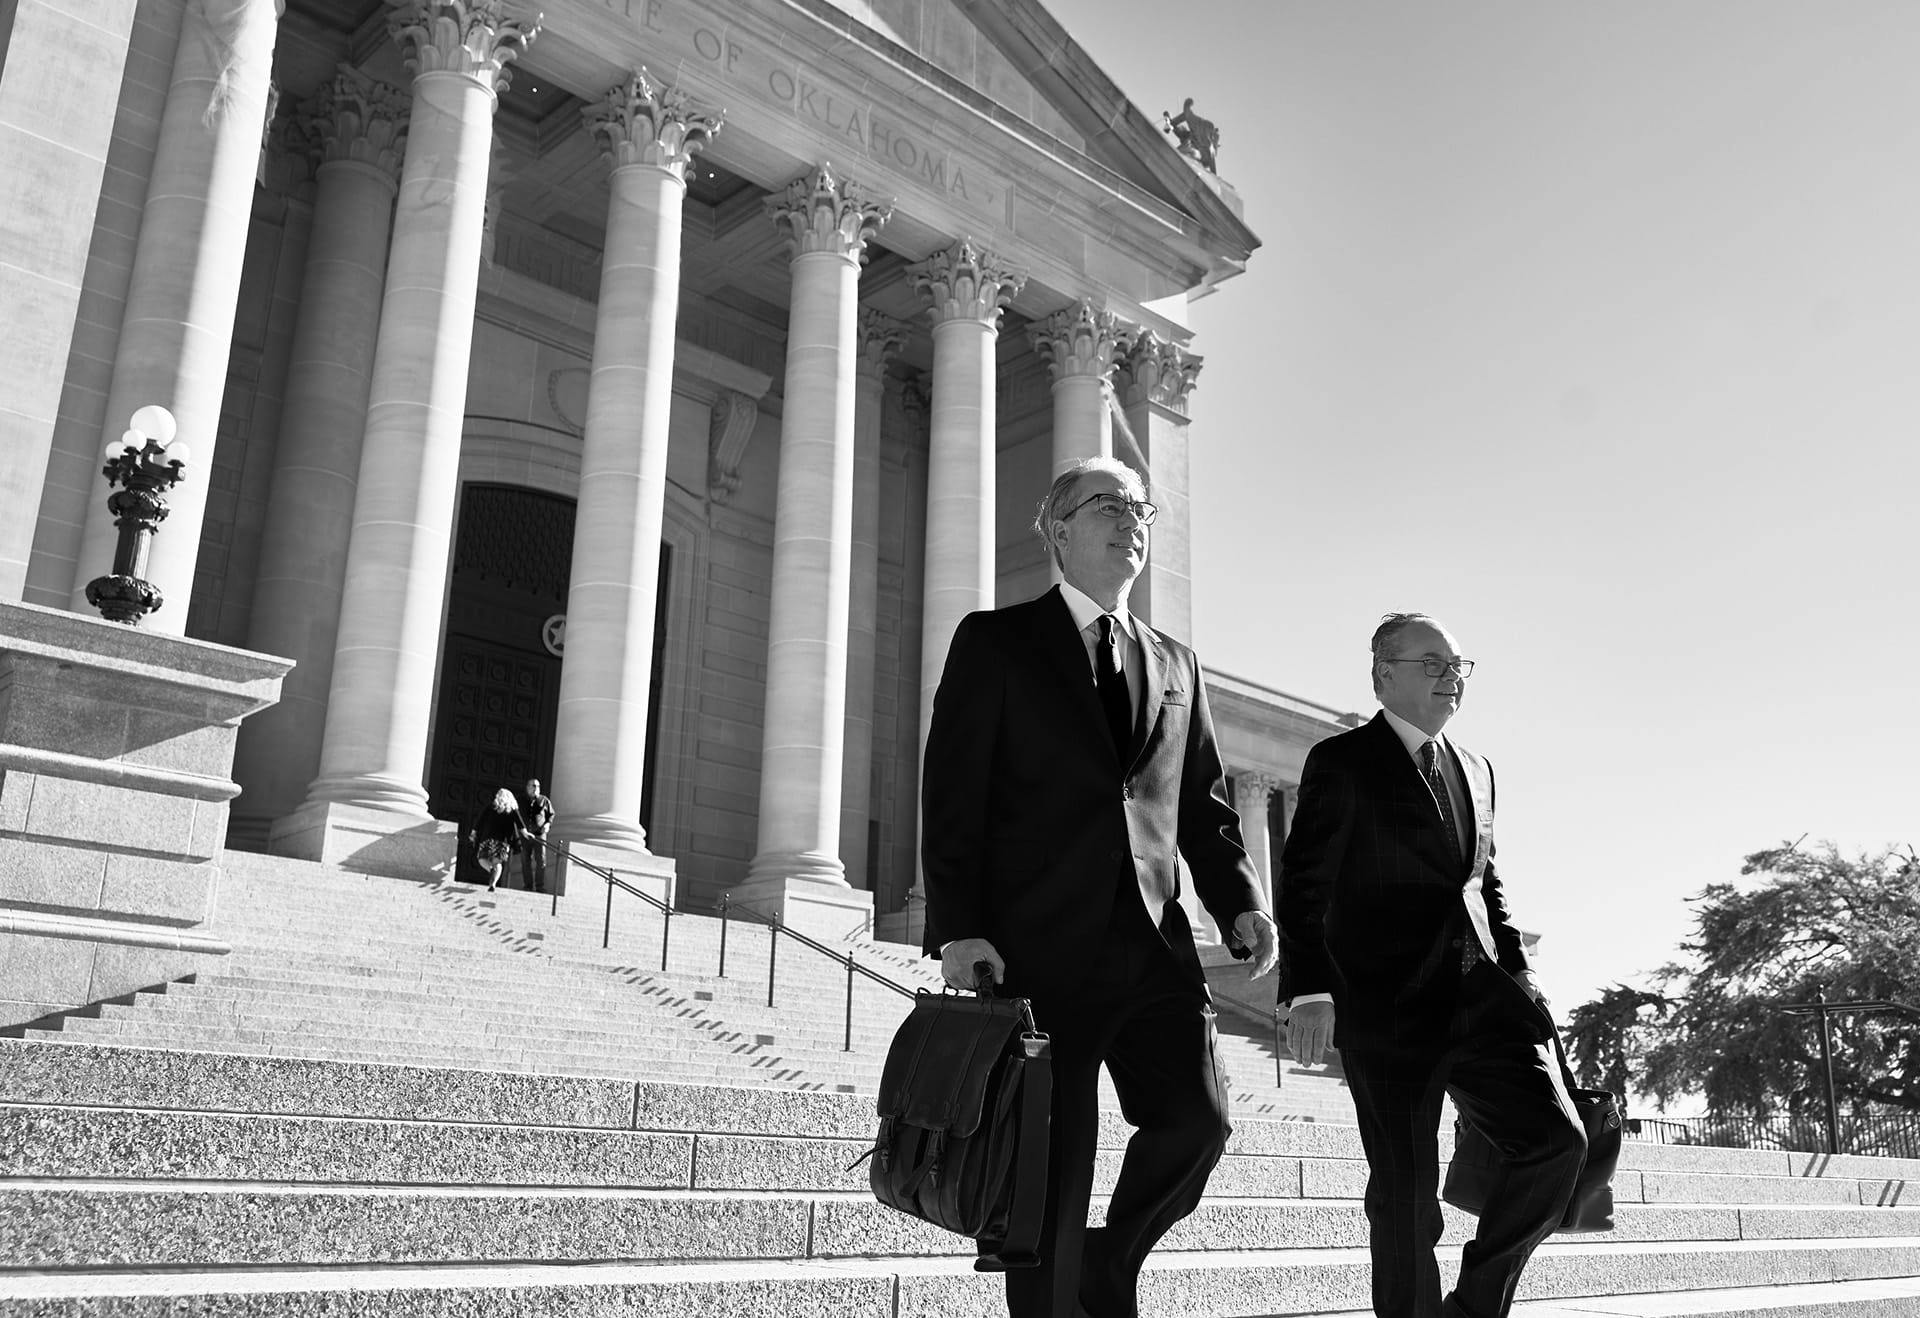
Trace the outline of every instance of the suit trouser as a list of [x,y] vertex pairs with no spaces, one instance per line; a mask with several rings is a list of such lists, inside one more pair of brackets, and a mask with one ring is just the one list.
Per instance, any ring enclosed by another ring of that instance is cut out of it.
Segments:
[[[1041,1266],[1006,1273],[1010,1318],[1072,1318],[1083,1310],[1093,1318],[1135,1318],[1137,1277],[1148,1252],[1174,1223],[1194,1210],[1230,1133],[1225,1079],[1218,1064],[1213,1013],[1203,985],[1181,966],[1140,905],[1123,903],[1102,946],[1088,959],[1083,992],[1068,1000],[1034,1000],[1036,1024],[1052,1037],[1054,1085],[1047,1202],[1040,1246]],[[1086,1229],[1099,1121],[1098,1076],[1105,1062],[1127,1120],[1134,1126],[1102,1228]],[[1170,933],[1191,943],[1183,918]]]
[[524,886],[531,891],[545,891],[547,876],[547,859],[545,838],[540,836],[532,836],[526,840],[522,854],[522,869]]
[[1452,1301],[1467,1318],[1506,1318],[1522,1269],[1537,1246],[1559,1223],[1585,1157],[1586,1140],[1549,1044],[1536,1043],[1540,1023],[1527,1017],[1535,1008],[1507,973],[1484,961],[1464,977],[1445,1037],[1435,1049],[1416,1051],[1341,1050],[1341,1060],[1353,1097],[1370,1171],[1365,1203],[1370,1225],[1374,1307],[1377,1318],[1437,1318],[1443,1311],[1435,1246],[1441,1234],[1437,1134],[1444,1092],[1504,1156],[1500,1179],[1492,1186],[1474,1238],[1465,1247]]

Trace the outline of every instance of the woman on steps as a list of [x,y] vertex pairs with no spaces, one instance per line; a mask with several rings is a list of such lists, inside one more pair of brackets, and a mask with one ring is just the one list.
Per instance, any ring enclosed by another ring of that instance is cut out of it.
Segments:
[[519,851],[523,843],[523,832],[516,799],[508,789],[500,788],[495,793],[489,807],[483,809],[469,834],[476,861],[489,875],[489,892],[495,891],[510,855]]

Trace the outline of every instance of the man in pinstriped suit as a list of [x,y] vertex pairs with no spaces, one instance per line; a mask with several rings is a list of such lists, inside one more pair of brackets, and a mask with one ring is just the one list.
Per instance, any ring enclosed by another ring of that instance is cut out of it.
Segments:
[[[1316,1064],[1329,1043],[1340,1050],[1371,1172],[1365,1200],[1370,1227],[1374,1308],[1378,1318],[1507,1318],[1522,1267],[1563,1214],[1585,1154],[1585,1139],[1550,1047],[1551,1022],[1512,921],[1493,857],[1494,779],[1488,762],[1445,737],[1443,730],[1460,705],[1471,668],[1444,627],[1422,614],[1388,614],[1372,638],[1372,681],[1384,709],[1369,724],[1316,745],[1306,759],[1295,818],[1283,850],[1278,892],[1290,1048],[1297,1061]],[[1443,1300],[1434,1248],[1440,1234],[1437,1133],[1444,1094],[1505,1155],[1505,1173],[1464,1252],[1456,1287]]]

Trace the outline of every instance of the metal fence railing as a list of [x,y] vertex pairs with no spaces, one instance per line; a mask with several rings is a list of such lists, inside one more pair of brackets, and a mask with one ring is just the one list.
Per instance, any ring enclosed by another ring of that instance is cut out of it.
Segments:
[[[1783,1116],[1763,1118],[1721,1114],[1687,1118],[1628,1117],[1625,1127],[1625,1137],[1654,1143],[1826,1153],[1829,1137],[1825,1116]],[[1897,1112],[1840,1114],[1837,1135],[1839,1153],[1920,1159],[1920,1114]]]

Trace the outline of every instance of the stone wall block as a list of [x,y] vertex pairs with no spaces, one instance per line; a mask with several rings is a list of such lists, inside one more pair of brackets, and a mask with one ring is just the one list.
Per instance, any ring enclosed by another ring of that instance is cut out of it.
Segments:
[[18,933],[0,933],[0,966],[7,968],[4,977],[0,977],[0,1009],[8,1013],[3,1019],[31,1019],[46,1012],[38,1009],[32,1016],[19,1016],[21,1009],[87,1002],[86,992],[91,982],[94,947],[86,942],[39,937]]
[[38,774],[24,830],[40,837],[179,856],[192,856],[195,801],[129,788]]
[[0,836],[0,902],[24,906],[83,909],[96,908],[100,903],[108,857],[94,850],[69,847],[24,838]]
[[172,859],[120,854],[105,857],[105,874],[96,905],[101,910],[167,924],[191,925],[208,918],[220,871],[216,865]]

